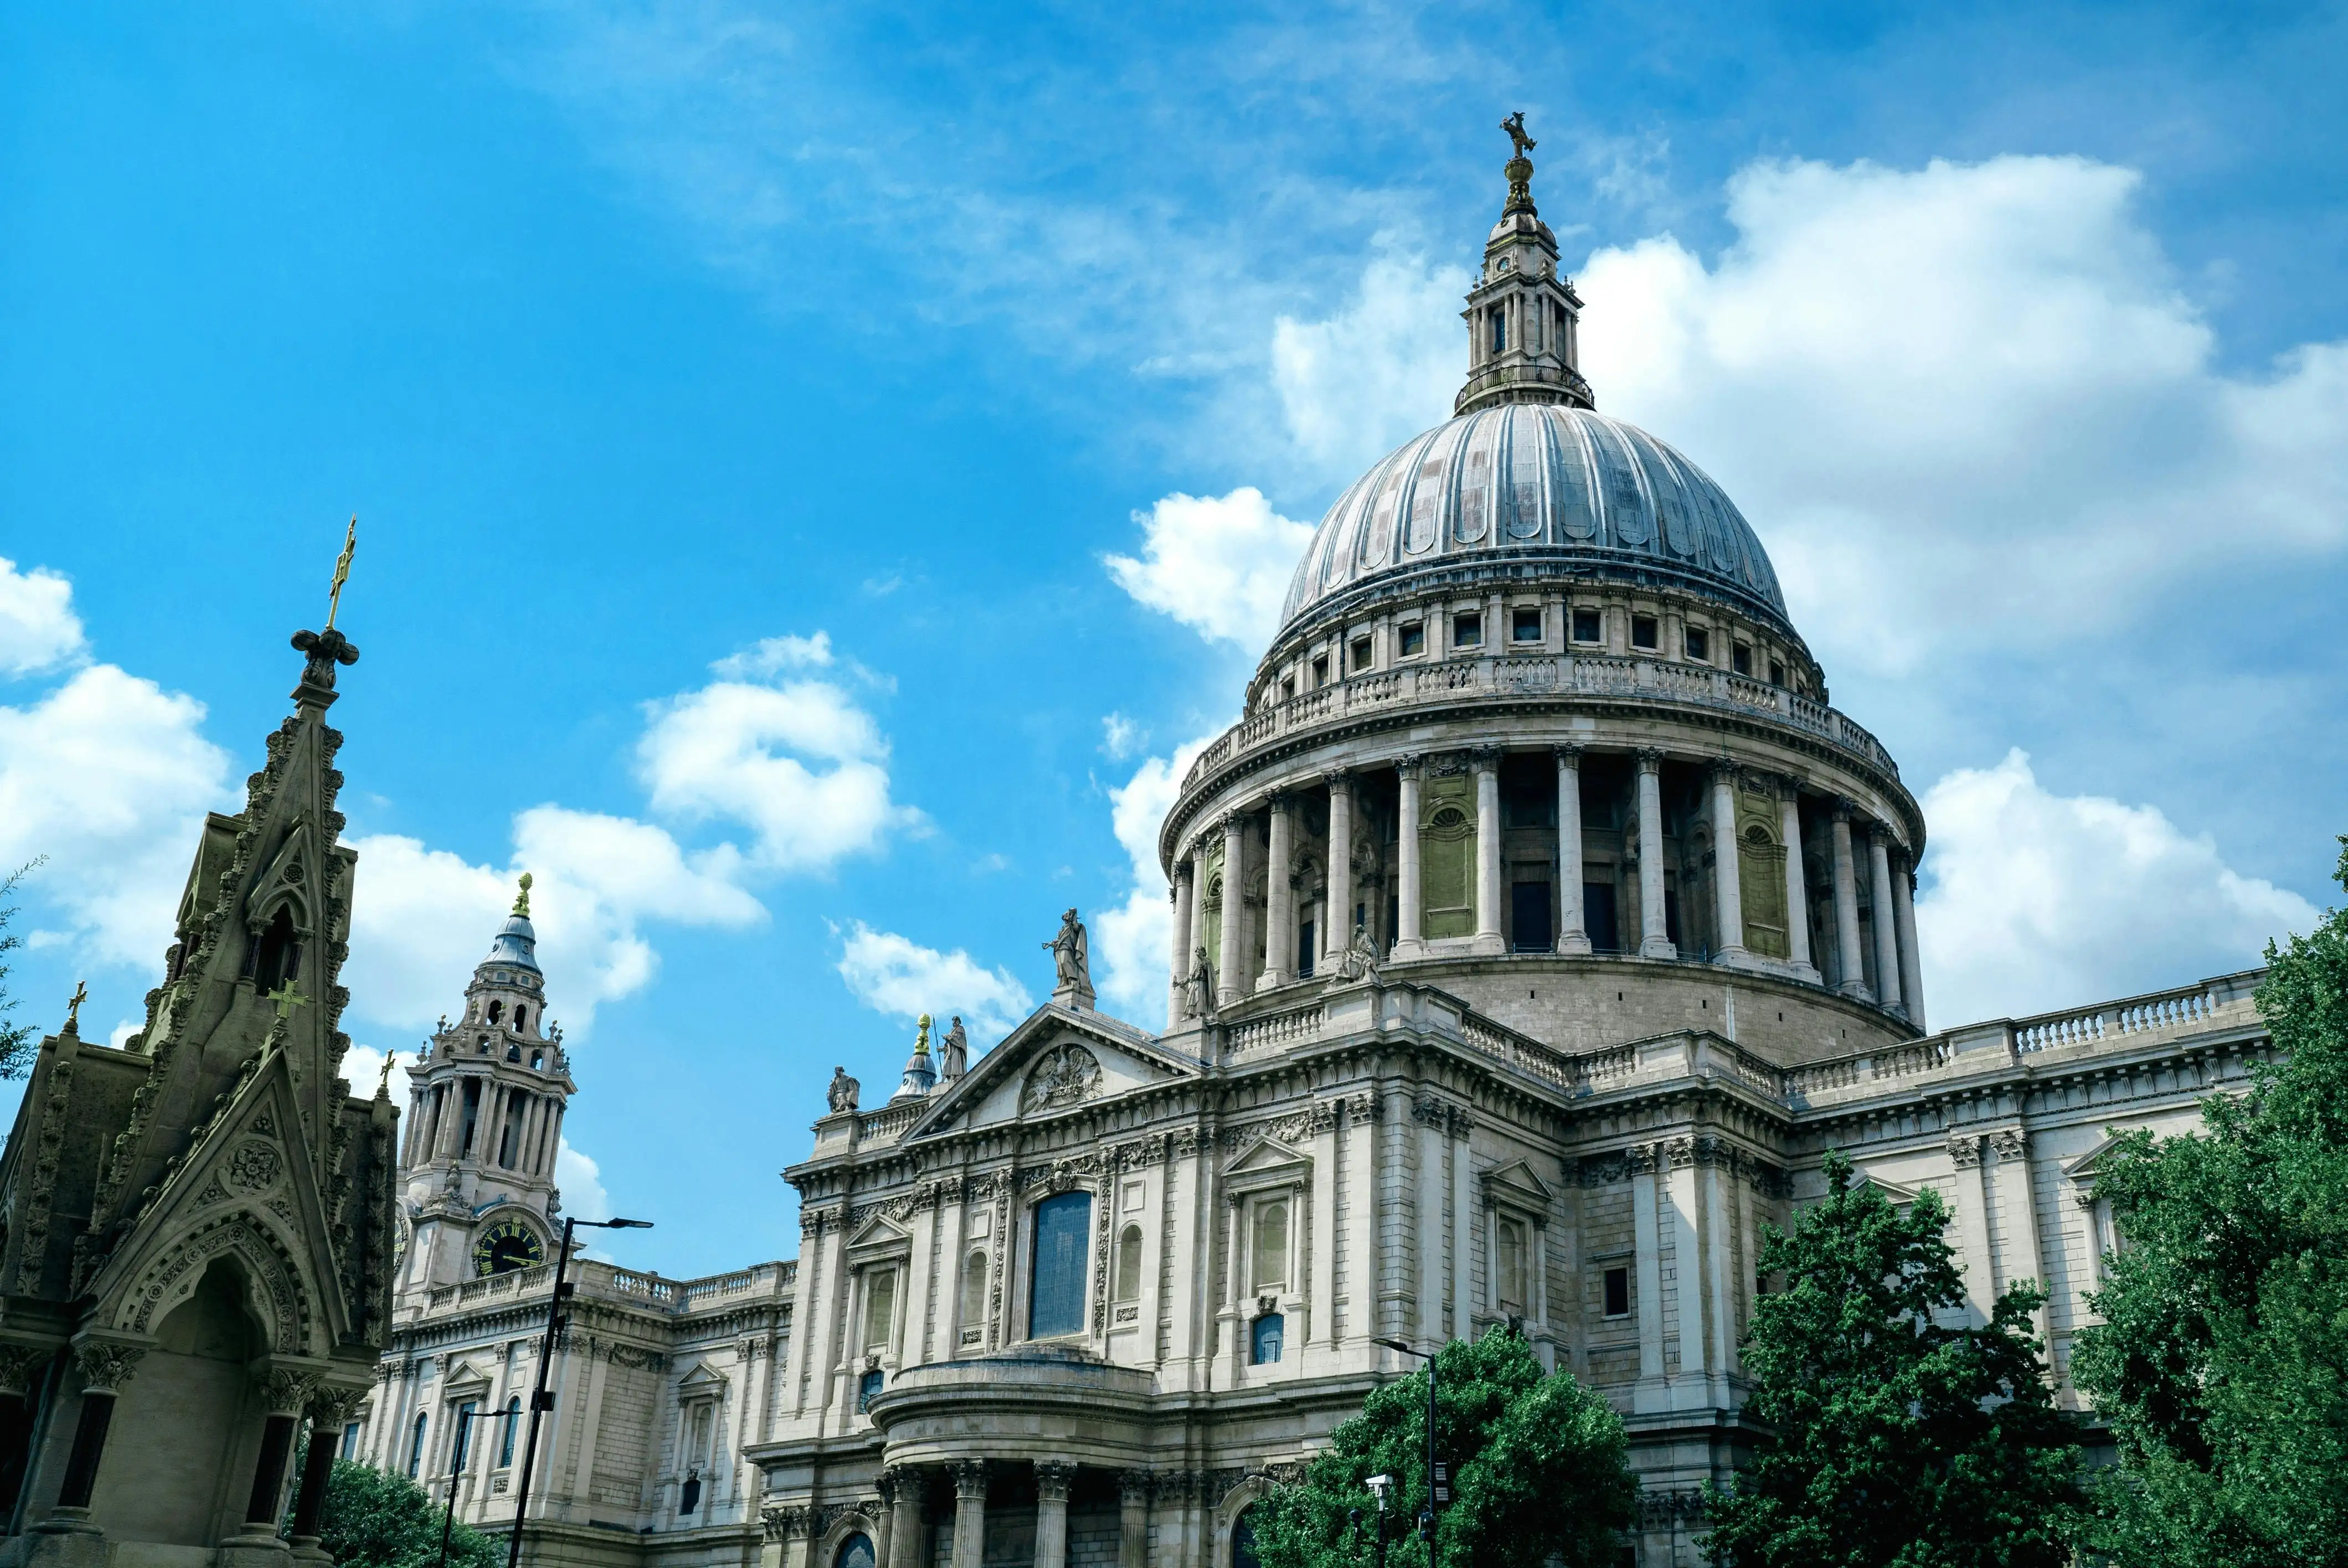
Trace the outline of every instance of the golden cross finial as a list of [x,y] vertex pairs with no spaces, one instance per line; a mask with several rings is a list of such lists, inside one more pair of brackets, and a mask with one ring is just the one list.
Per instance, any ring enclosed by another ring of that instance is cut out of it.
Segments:
[[87,998],[86,983],[77,980],[76,990],[69,999],[67,1016],[63,1027],[64,1032],[77,1033],[77,1019],[78,1008]]
[[526,917],[530,916],[530,892],[534,880],[530,873],[525,871],[519,876],[518,894],[511,910],[512,915]]
[[389,1077],[393,1068],[396,1064],[397,1055],[396,1050],[386,1053],[383,1065],[376,1091],[376,1099],[387,1098],[387,1088]]
[[265,999],[275,1004],[278,1016],[281,1020],[290,1019],[293,1009],[309,1004],[311,999],[300,993],[290,979],[282,982],[274,990],[265,994]]
[[351,563],[355,553],[355,518],[354,514],[347,528],[345,545],[337,559],[330,585],[330,607],[325,628],[330,630],[334,629],[341,592],[348,579]]

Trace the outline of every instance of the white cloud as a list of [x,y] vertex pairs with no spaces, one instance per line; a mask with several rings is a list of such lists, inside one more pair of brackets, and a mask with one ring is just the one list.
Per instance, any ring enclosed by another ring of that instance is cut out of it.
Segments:
[[609,1196],[602,1183],[598,1163],[572,1146],[565,1137],[559,1139],[554,1174],[565,1214],[584,1220],[603,1220],[613,1217]]
[[1224,641],[1253,653],[1268,643],[1275,629],[1288,582],[1313,533],[1313,525],[1278,516],[1260,490],[1247,486],[1217,498],[1174,493],[1160,499],[1148,513],[1133,514],[1144,531],[1142,559],[1108,555],[1104,562],[1120,586],[1145,606],[1166,613],[1212,641]]
[[750,650],[730,655],[715,662],[711,668],[721,676],[735,679],[771,676],[785,670],[828,667],[834,661],[829,632],[819,630],[808,638],[788,634],[762,640]]
[[[351,1093],[364,1100],[372,1098],[386,1061],[384,1052],[370,1046],[355,1042],[345,1054],[338,1074],[348,1086]],[[390,1087],[395,1102],[404,1101],[405,1082],[396,1082]]]
[[1144,742],[1145,737],[1139,726],[1132,720],[1121,712],[1113,712],[1103,717],[1103,740],[1101,749],[1111,760],[1121,761],[1134,754]]
[[1457,266],[1431,267],[1421,258],[1379,255],[1365,265],[1357,292],[1334,315],[1313,322],[1282,315],[1273,324],[1270,372],[1293,448],[1310,470],[1343,479],[1354,478],[1405,440],[1448,416],[1451,398],[1463,377],[1468,348],[1457,309],[1472,276]]
[[48,861],[27,880],[46,902],[45,917],[64,918],[69,935],[100,962],[157,966],[164,956],[205,809],[233,806],[227,790],[228,757],[201,735],[204,706],[107,663],[77,670],[64,683],[26,707],[0,706],[0,872],[45,855]]
[[659,958],[640,927],[652,919],[701,927],[740,927],[764,918],[763,906],[736,883],[739,859],[729,847],[688,855],[664,829],[634,820],[541,804],[514,819],[514,864],[505,870],[477,865],[406,836],[381,834],[353,840],[361,860],[353,910],[352,954],[345,973],[357,1012],[387,1025],[422,1030],[459,1005],[464,987],[510,908],[519,871],[532,872],[531,911],[551,1011],[574,1036],[587,1033],[598,1004],[632,995],[654,979]]
[[2044,645],[2122,621],[2157,589],[2228,564],[2341,548],[2348,524],[2348,344],[2309,345],[2282,357],[2263,378],[2232,379],[2213,368],[2214,339],[2130,207],[2137,175],[2081,158],[2010,158],[1911,170],[1776,161],[1747,166],[1727,189],[1736,241],[1711,267],[1670,236],[1593,254],[1581,276],[1583,363],[1604,408],[1655,431],[1719,478],[1761,531],[1786,582],[1797,620],[1828,658],[1896,674],[1942,647],[1976,643]]
[[[847,856],[879,849],[891,831],[919,827],[921,815],[891,802],[887,743],[873,719],[838,684],[808,678],[772,684],[725,678],[701,689],[646,707],[651,722],[638,746],[639,769],[655,810],[688,818],[725,817],[748,825],[755,838],[747,858],[762,870],[824,870]],[[791,658],[803,664],[830,661],[829,638],[819,631],[813,639],[778,638],[759,645],[762,651],[790,643],[796,652],[742,656],[779,670]]]
[[82,625],[71,606],[72,589],[67,579],[44,567],[20,573],[13,561],[0,557],[0,673],[17,677],[45,670],[84,653],[86,646]]
[[943,954],[893,933],[874,930],[860,920],[849,927],[838,970],[852,993],[865,1005],[885,1014],[910,1020],[926,1011],[936,1020],[941,1032],[949,1015],[961,1015],[973,1034],[1001,1036],[1025,1016],[1035,1006],[1029,994],[1006,968],[987,969],[960,948]]
[[2038,784],[2026,754],[2015,749],[1996,767],[1952,772],[1928,790],[1921,804],[1931,832],[1917,917],[1930,1020],[1937,1027],[2116,999],[2256,965],[2265,940],[2312,928],[2320,913],[2299,895],[2230,869],[2209,837],[2188,837],[2157,808],[2094,796],[2056,796]]
[[1114,829],[1132,865],[1132,886],[1124,902],[1102,914],[1095,923],[1099,993],[1117,1014],[1136,1022],[1152,1025],[1163,1023],[1170,977],[1172,926],[1169,886],[1158,862],[1157,838],[1164,818],[1179,795],[1180,781],[1200,751],[1221,731],[1218,730],[1179,747],[1171,758],[1148,758],[1126,784],[1111,792]]

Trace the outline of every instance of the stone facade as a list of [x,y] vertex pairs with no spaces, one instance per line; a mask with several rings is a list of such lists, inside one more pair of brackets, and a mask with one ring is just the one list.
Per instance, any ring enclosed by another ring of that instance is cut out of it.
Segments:
[[[2041,1325],[2059,1386],[2112,1235],[2093,1176],[2116,1129],[2180,1130],[2271,1049],[2244,973],[2058,1015],[1928,1032],[1912,893],[1927,825],[1884,746],[1833,707],[1758,541],[1718,487],[1654,437],[1599,415],[1575,362],[1580,302],[1533,206],[1521,150],[1469,304],[1470,375],[1455,417],[1375,466],[1323,520],[1236,725],[1194,762],[1159,839],[1173,906],[1167,1030],[1145,1030],[1096,1009],[1073,922],[1063,924],[1055,997],[964,1071],[957,1030],[933,1066],[925,1034],[885,1106],[837,1074],[808,1156],[786,1172],[801,1205],[798,1258],[687,1283],[589,1265],[558,1368],[549,1467],[530,1504],[531,1561],[873,1568],[1246,1568],[1246,1509],[1410,1360],[1379,1340],[1426,1349],[1510,1322],[1622,1411],[1644,1490],[1634,1550],[1646,1568],[1701,1562],[1702,1485],[1727,1480],[1751,1440],[1740,1361],[1762,1232],[1818,1192],[1822,1154],[1840,1147],[1896,1199],[1935,1186],[1949,1200],[1973,1312],[2023,1277],[2048,1286]],[[548,1235],[555,1201],[530,1167],[489,1169],[465,1134],[416,1132],[466,1075],[556,1107],[568,1067],[517,1061],[528,1031],[486,1030],[487,965],[463,1025],[438,1035],[416,1071],[405,1192],[416,1237],[379,1381],[346,1440],[376,1463],[445,1475],[453,1411],[504,1409],[530,1378],[551,1281],[542,1265],[464,1281],[455,1233],[503,1211]],[[458,1478],[460,1507],[491,1527],[513,1517],[504,1463],[481,1445]]]

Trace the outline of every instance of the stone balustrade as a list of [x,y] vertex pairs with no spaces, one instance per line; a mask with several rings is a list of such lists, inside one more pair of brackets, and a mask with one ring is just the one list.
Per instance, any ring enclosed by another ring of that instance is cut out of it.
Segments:
[[[731,1299],[753,1294],[778,1294],[788,1290],[796,1279],[797,1263],[788,1260],[718,1276],[679,1281],[594,1260],[573,1258],[567,1277],[581,1296],[675,1315],[730,1304]],[[473,1309],[499,1298],[543,1297],[551,1291],[554,1268],[550,1264],[489,1276],[430,1291],[427,1310]]]
[[1504,701],[1532,695],[1634,698],[1771,718],[1834,745],[1895,780],[1898,765],[1872,734],[1838,711],[1786,689],[1729,673],[1655,658],[1571,654],[1509,655],[1442,661],[1413,669],[1379,671],[1345,679],[1260,709],[1223,733],[1196,757],[1181,785],[1186,795],[1217,770],[1277,741],[1371,714],[1425,702],[1472,709],[1478,699]]

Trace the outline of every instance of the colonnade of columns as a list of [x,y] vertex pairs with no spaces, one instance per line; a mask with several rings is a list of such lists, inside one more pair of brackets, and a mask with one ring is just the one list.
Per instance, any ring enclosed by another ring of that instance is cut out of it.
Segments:
[[[458,1073],[446,1077],[417,1095],[409,1120],[407,1165],[471,1158],[529,1176],[551,1175],[566,1105],[561,1093],[541,1091],[487,1074]],[[469,1143],[462,1106],[462,1085],[470,1075],[483,1083]],[[510,1165],[499,1159],[508,1113],[517,1102],[522,1107],[522,1121],[514,1142]]]
[[[886,1517],[886,1541],[881,1548],[882,1568],[929,1568],[923,1551],[923,1528],[932,1497],[944,1485],[952,1486],[953,1543],[948,1568],[983,1568],[990,1480],[1008,1460],[962,1460],[937,1466],[896,1465],[885,1471],[880,1489]],[[1035,1568],[1066,1568],[1069,1544],[1069,1501],[1079,1467],[1066,1460],[1035,1460],[1031,1462],[1036,1499],[1033,1559]],[[1117,1471],[1119,1510],[1117,1568],[1145,1568],[1148,1553],[1148,1517],[1153,1484],[1159,1479],[1144,1471]]]
[[[1297,979],[1299,889],[1287,886],[1297,846],[1298,786],[1289,785],[1206,826],[1174,869],[1171,1019],[1188,1017],[1198,999],[1216,1008]],[[1887,824],[1862,819],[1850,802],[1835,798],[1827,807],[1837,990],[1894,1010],[1924,1028],[1910,854]],[[1799,781],[1776,777],[1788,951],[1782,959],[1761,958],[1747,946],[1736,814],[1737,765],[1719,760],[1711,764],[1704,809],[1715,847],[1711,886],[1715,961],[1744,968],[1782,967],[1797,979],[1822,980],[1811,949]],[[1648,959],[1679,958],[1667,921],[1662,750],[1637,750],[1632,791],[1640,929],[1619,937],[1624,948]],[[1446,951],[1497,955],[1508,950],[1502,927],[1503,842],[1499,748],[1477,748],[1465,754],[1473,780],[1472,935]],[[1425,758],[1407,754],[1390,764],[1395,776],[1395,913],[1387,953],[1396,962],[1428,957],[1421,833]],[[1556,769],[1556,954],[1576,956],[1593,951],[1585,908],[1580,745],[1551,747]],[[1340,771],[1314,783],[1328,791],[1325,907],[1318,912],[1316,944],[1325,968],[1337,963],[1353,938],[1354,894],[1352,866],[1361,773]],[[1242,895],[1259,852],[1266,857],[1262,971],[1247,958],[1249,902]],[[1204,999],[1186,989],[1211,943],[1224,955]],[[1211,916],[1207,882],[1215,848],[1221,848],[1223,897]],[[1871,914],[1871,954],[1859,908],[1863,878]],[[1261,844],[1253,827],[1260,815],[1266,823]]]

